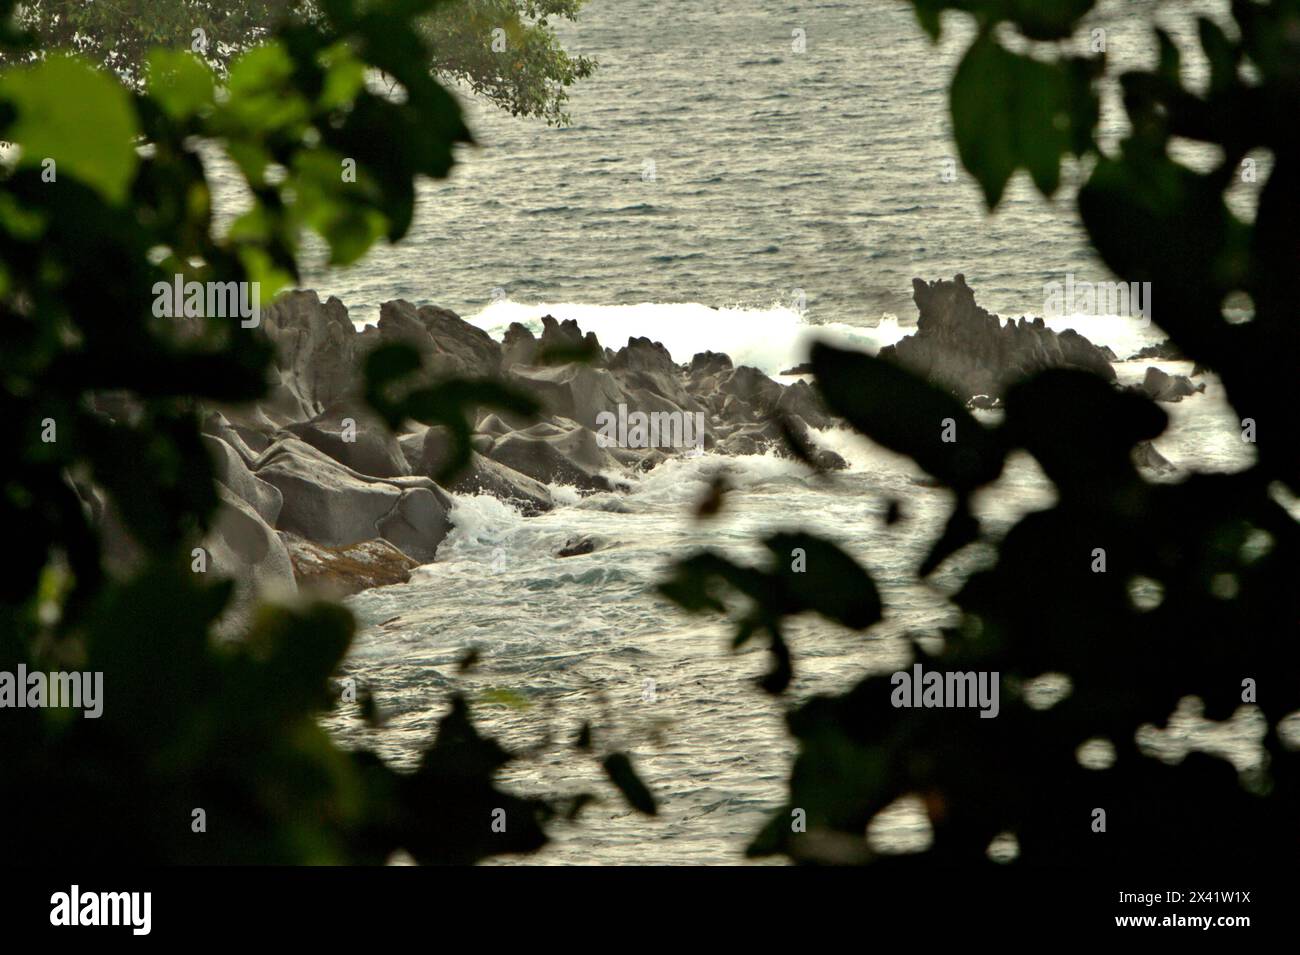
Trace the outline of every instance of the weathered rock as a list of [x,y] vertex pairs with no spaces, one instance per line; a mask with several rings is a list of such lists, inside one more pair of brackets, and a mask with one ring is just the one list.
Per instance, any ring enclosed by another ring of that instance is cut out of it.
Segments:
[[394,477],[406,475],[411,472],[398,440],[381,420],[363,408],[350,403],[337,403],[308,422],[287,424],[285,430],[355,471],[372,477]]
[[765,375],[758,369],[748,366],[741,366],[721,376],[718,387],[721,394],[739,398],[759,416],[768,416],[774,414],[784,391],[782,386]]
[[251,466],[260,452],[247,442],[243,436],[232,424],[225,415],[217,411],[213,411],[203,415],[202,433],[222,440],[234,450],[242,459],[246,465]]
[[295,578],[289,555],[277,534],[250,504],[224,487],[218,486],[219,505],[210,531],[202,545],[208,552],[208,573],[231,580],[234,585],[232,597],[216,625],[216,632],[223,636],[237,636],[247,629],[255,604],[262,598],[296,594]]
[[310,541],[281,530],[280,535],[291,561],[294,575],[301,589],[336,597],[347,596],[369,588],[407,582],[418,563],[386,540],[373,539],[342,547],[331,547]]
[[[488,457],[476,449],[471,452],[469,463],[457,474],[448,479],[443,486],[449,491],[465,494],[488,494],[518,506],[525,515],[530,516],[553,509],[552,495],[546,485]],[[414,473],[432,478],[440,474],[448,459],[450,436],[446,429],[441,427],[430,427],[423,434],[409,437],[420,439],[418,453],[411,459]],[[487,450],[491,448],[490,436],[481,435],[489,440]]]
[[542,317],[543,330],[539,343],[539,352],[557,354],[578,351],[584,352],[592,358],[589,364],[599,367],[605,364],[605,355],[594,332],[589,332],[584,336],[576,322],[572,318],[559,323],[553,316],[547,315]]
[[417,307],[404,300],[382,303],[378,327],[380,341],[385,343],[396,342],[407,344],[419,351],[424,359],[426,375],[432,379],[456,376],[473,378],[492,377],[499,373],[501,365],[501,346],[485,332],[466,322],[453,312],[434,306]]
[[1049,367],[1079,368],[1114,382],[1116,375],[1104,352],[1072,329],[1058,334],[1049,329],[1041,318],[1010,320],[1003,326],[998,317],[979,307],[960,273],[952,282],[942,280],[930,283],[914,278],[914,299],[919,311],[916,333],[880,350],[879,355],[916,372],[965,401],[976,395],[1001,396],[1009,384]]
[[1141,391],[1156,401],[1177,402],[1188,396],[1204,392],[1206,387],[1205,383],[1193,384],[1187,376],[1179,375],[1170,375],[1151,365],[1146,371],[1141,387]]
[[[670,354],[662,344],[645,338],[630,338],[627,346],[612,354],[609,361],[609,368],[626,391],[630,393],[647,393],[666,399],[678,408],[691,411],[708,410],[706,406],[690,394],[684,384],[682,370],[674,363]],[[628,409],[648,412],[656,409],[632,403]]]
[[1161,342],[1147,346],[1129,357],[1128,361],[1145,360],[1176,361],[1185,360],[1181,349],[1168,338]]
[[816,390],[806,382],[800,380],[784,388],[776,404],[775,413],[782,415],[797,415],[814,428],[823,429],[831,427],[835,424],[835,420],[826,410]]
[[1144,441],[1135,446],[1133,453],[1133,460],[1138,467],[1147,469],[1157,473],[1166,474],[1176,471],[1176,467],[1159,453],[1150,441]]
[[281,296],[262,314],[261,330],[276,347],[278,379],[272,386],[272,397],[261,406],[291,420],[304,420],[349,395],[355,385],[357,333],[342,302],[332,296],[323,305],[315,291],[294,291]]
[[720,352],[697,352],[690,360],[690,367],[687,371],[694,376],[701,374],[721,374],[732,369],[732,361],[730,356]]
[[517,386],[538,399],[547,413],[569,418],[590,429],[598,428],[597,416],[604,411],[616,413],[619,403],[628,403],[628,396],[610,370],[574,362],[555,366],[515,367],[509,372],[509,376]]
[[282,506],[282,495],[278,489],[255,475],[243,457],[223,439],[205,433],[202,438],[212,457],[215,477],[220,484],[255,510],[267,525],[274,526]]
[[[333,547],[343,547],[377,537],[387,538],[418,560],[431,559],[449,526],[445,518],[449,503],[428,479],[394,478],[387,481],[365,477],[298,439],[287,438],[275,444],[259,458],[256,474],[279,489],[284,499],[276,528]],[[429,496],[408,493],[416,488],[431,492]]]
[[600,470],[617,469],[617,462],[597,446],[595,435],[584,427],[560,435],[539,436],[518,432],[507,435],[495,442],[490,453],[491,459],[545,484],[563,484],[587,491],[608,491],[613,489],[613,483]]
[[399,501],[392,511],[379,520],[377,526],[381,537],[396,546],[404,553],[422,563],[432,562],[436,556],[438,546],[451,530],[447,500],[427,488],[412,488],[402,492]]
[[513,322],[508,328],[503,337],[501,367],[506,370],[516,365],[531,365],[535,360],[538,349],[538,341],[530,330],[518,322]]

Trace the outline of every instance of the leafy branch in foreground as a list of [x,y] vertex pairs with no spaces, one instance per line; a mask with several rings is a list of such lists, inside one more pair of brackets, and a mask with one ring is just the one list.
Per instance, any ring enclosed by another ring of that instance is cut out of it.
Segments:
[[[416,22],[434,0],[359,5],[351,0],[321,0],[319,20],[281,23],[265,43],[233,59],[222,91],[201,59],[169,48],[148,52],[148,88],[134,92],[80,58],[24,56],[26,38],[11,28],[14,0],[0,0],[0,37],[12,65],[0,73],[0,138],[18,144],[20,155],[0,168],[0,441],[6,448],[0,520],[11,532],[12,558],[0,595],[0,672],[42,672],[73,668],[102,673],[105,699],[98,719],[46,707],[6,709],[0,728],[5,776],[0,812],[23,821],[9,839],[14,858],[157,862],[382,862],[400,848],[424,862],[460,862],[541,846],[551,805],[496,790],[492,777],[513,755],[476,732],[458,698],[414,775],[395,772],[374,754],[337,749],[315,720],[334,700],[328,683],[350,644],[354,624],[345,609],[323,603],[261,608],[243,639],[217,643],[212,628],[230,599],[231,587],[191,572],[190,549],[211,525],[219,498],[201,436],[199,402],[248,402],[266,395],[272,346],[238,322],[211,314],[181,321],[155,314],[155,286],[180,279],[259,288],[263,301],[298,278],[300,234],[309,229],[322,236],[336,265],[356,261],[378,240],[399,241],[411,223],[417,176],[447,176],[456,143],[470,140],[458,106],[428,70],[430,54]],[[493,401],[526,411],[526,401],[473,382],[443,381],[396,401],[381,375],[367,387],[390,422],[409,416],[450,423],[472,403]],[[198,152],[202,144],[223,151],[243,178],[250,206],[223,234],[213,229],[210,185]],[[106,543],[93,513],[112,508],[141,552],[137,569],[124,578],[105,572]],[[404,97],[378,97],[364,83],[374,69],[400,82]]]
[[[1150,484],[1133,467],[1132,447],[1163,432],[1168,420],[1155,405],[1080,371],[1049,370],[1012,388],[1001,425],[986,429],[944,392],[879,360],[819,346],[812,365],[827,406],[876,442],[907,455],[958,496],[952,519],[917,573],[922,579],[982,532],[966,505],[971,492],[997,478],[1006,454],[1016,447],[1032,454],[1059,491],[1056,505],[1024,517],[998,542],[993,566],[972,573],[952,599],[962,614],[935,654],[915,647],[915,660],[944,677],[975,671],[994,675],[1004,692],[998,717],[984,720],[972,711],[898,706],[893,678],[872,673],[845,694],[814,697],[791,711],[788,724],[799,744],[786,803],[752,843],[750,854],[782,853],[799,861],[921,866],[937,862],[984,863],[994,838],[1013,836],[1021,865],[1163,860],[1184,863],[1291,861],[1300,842],[1300,760],[1280,724],[1300,708],[1299,526],[1280,502],[1300,490],[1300,424],[1289,410],[1300,345],[1294,302],[1300,299],[1300,241],[1289,221],[1300,201],[1300,3],[1234,1],[1235,37],[1204,19],[1198,32],[1212,72],[1204,95],[1183,86],[1178,47],[1158,30],[1159,66],[1119,77],[1132,130],[1113,155],[1094,140],[1102,57],[1082,58],[1067,50],[1092,1],[913,0],[922,25],[937,39],[946,8],[973,14],[979,29],[953,80],[951,99],[958,152],[994,208],[1014,171],[1024,168],[1045,195],[1056,191],[1062,154],[1091,157],[1093,171],[1077,197],[1083,222],[1101,257],[1120,278],[1156,288],[1154,319],[1185,354],[1220,374],[1230,401],[1257,440],[1257,461],[1239,473],[1198,473],[1177,484]],[[755,603],[740,629],[806,609],[827,614],[861,587],[862,572],[808,559],[807,604],[788,601],[782,553],[775,571],[746,570],[707,553],[680,565],[664,591],[687,610],[722,609],[705,582],[720,579]],[[1257,763],[1242,770],[1200,751],[1173,761],[1157,760],[1138,738],[1141,727],[1161,725],[1187,696],[1196,698],[1211,721],[1252,712],[1262,718]],[[883,856],[873,850],[866,829],[883,810],[908,795],[921,797],[934,836],[921,854]],[[1252,223],[1240,220],[1224,201],[1244,156],[1257,149],[1270,152],[1274,162]],[[1223,158],[1209,173],[1196,173],[1170,156],[1174,136],[1217,146]],[[1003,43],[1007,30],[1057,45],[1057,57],[1013,52]],[[1064,679],[1069,693],[1045,709],[1030,690],[1046,675]],[[1247,325],[1228,322],[1222,307],[1231,294],[1250,296],[1255,314]],[[1079,748],[1100,742],[1114,755],[1105,768],[1088,768]],[[1136,583],[1151,583],[1162,595],[1156,607],[1133,601]],[[946,421],[955,427],[956,443],[940,443]]]

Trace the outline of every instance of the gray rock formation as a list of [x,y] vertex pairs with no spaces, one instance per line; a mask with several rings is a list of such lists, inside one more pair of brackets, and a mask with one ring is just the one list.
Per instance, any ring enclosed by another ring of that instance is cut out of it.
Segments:
[[1193,384],[1187,376],[1179,375],[1170,375],[1151,365],[1146,371],[1144,379],[1139,390],[1154,400],[1165,402],[1180,402],[1182,398],[1204,392],[1206,387],[1205,382]]
[[217,634],[224,636],[237,636],[247,628],[255,605],[261,598],[292,595],[297,590],[292,563],[285,546],[272,528],[250,504],[223,486],[218,486],[218,495],[221,501],[210,531],[202,545],[208,552],[208,573],[234,582],[233,595],[217,625]]
[[451,527],[447,516],[451,502],[428,478],[398,478],[387,480],[362,475],[296,438],[285,438],[275,443],[257,460],[256,475],[279,489],[284,501],[276,527],[330,547],[343,547],[378,537],[386,539],[420,562],[434,559],[438,545]]
[[978,394],[999,398],[1010,383],[1050,367],[1068,367],[1090,371],[1112,382],[1117,377],[1105,352],[1071,329],[1058,334],[1047,327],[1041,318],[1002,321],[979,306],[961,274],[951,282],[943,280],[928,283],[920,279],[913,279],[914,297],[919,313],[916,333],[880,350],[880,357],[897,362],[956,395],[963,403]]
[[408,475],[411,471],[397,439],[381,420],[365,410],[363,406],[349,402],[340,402],[332,405],[319,415],[306,422],[286,424],[284,430],[357,472],[374,477],[396,477]]
[[555,434],[531,434],[522,431],[509,434],[496,441],[488,455],[491,459],[544,484],[564,484],[586,491],[611,491],[616,486],[602,471],[621,471],[619,462],[598,445],[594,433],[586,428],[575,428]]

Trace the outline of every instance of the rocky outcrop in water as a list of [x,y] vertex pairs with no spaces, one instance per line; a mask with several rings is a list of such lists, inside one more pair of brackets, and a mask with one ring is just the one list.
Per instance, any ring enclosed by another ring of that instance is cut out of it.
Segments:
[[[290,590],[296,584],[338,595],[406,580],[414,566],[433,561],[452,524],[450,494],[490,494],[533,516],[554,507],[552,487],[565,484],[586,495],[630,489],[633,475],[657,467],[674,455],[711,449],[723,454],[790,453],[784,435],[793,433],[823,470],[846,467],[837,454],[817,447],[811,430],[834,426],[814,388],[801,380],[786,388],[753,367],[736,367],[724,353],[702,353],[679,365],[661,343],[635,337],[618,349],[608,348],[572,321],[543,316],[540,337],[516,322],[499,342],[446,309],[397,301],[382,304],[378,323],[357,332],[342,302],[304,290],[282,295],[263,315],[262,327],[276,354],[267,398],[253,405],[211,408],[204,421],[204,442],[214,462],[222,502],[211,540],[214,568],[235,580],[242,613],[262,580]],[[473,417],[469,463],[456,476],[444,476],[452,442],[448,429],[409,421],[394,435],[361,401],[362,365],[372,348],[390,343],[407,343],[422,356],[421,383],[455,377],[498,380],[540,400],[542,416],[529,420],[484,407]],[[644,425],[657,440],[610,440],[605,415]],[[129,407],[105,395],[105,414],[129,414]],[[668,437],[690,434],[690,447]],[[565,555],[588,552],[575,545]],[[125,537],[118,552],[130,554]]]
[[1147,346],[1129,357],[1127,361],[1146,360],[1175,361],[1186,360],[1180,348],[1170,340],[1167,339],[1159,343]]
[[1157,401],[1174,403],[1186,397],[1205,392],[1206,383],[1193,384],[1187,376],[1179,375],[1171,375],[1151,365],[1146,371],[1143,383],[1135,390]]
[[914,298],[919,314],[916,333],[880,350],[880,357],[894,361],[955,394],[963,403],[978,395],[999,398],[1010,383],[1050,367],[1068,367],[1089,371],[1113,382],[1117,377],[1106,351],[1071,329],[1058,333],[1047,327],[1042,318],[1011,320],[1006,321],[978,306],[964,276],[958,273],[953,281],[913,279]]
[[[407,580],[413,566],[433,561],[452,526],[452,494],[490,494],[533,516],[553,508],[552,487],[566,484],[581,494],[614,493],[630,488],[634,475],[660,466],[675,455],[708,452],[733,455],[773,452],[802,459],[822,471],[848,467],[839,454],[819,446],[815,432],[836,426],[813,386],[801,380],[784,386],[754,367],[736,366],[728,355],[704,351],[683,365],[650,338],[632,338],[618,350],[606,347],[572,321],[543,316],[540,337],[516,322],[499,342],[446,309],[397,301],[382,304],[378,324],[356,331],[342,302],[302,291],[285,294],[264,312],[262,327],[277,353],[267,398],[253,405],[211,408],[204,421],[205,445],[214,462],[222,504],[208,542],[215,570],[235,579],[241,613],[262,585],[323,587],[336,594]],[[981,408],[997,409],[1001,390],[1015,379],[1052,366],[1080,367],[1114,380],[1106,352],[1071,331],[1055,334],[1039,319],[1005,323],[977,306],[961,275],[952,282],[914,282],[919,330],[881,354],[908,366]],[[469,463],[456,475],[443,474],[452,449],[449,429],[409,421],[394,435],[361,401],[362,363],[374,347],[396,342],[411,345],[422,357],[421,383],[455,377],[496,380],[531,394],[543,407],[536,420],[482,407],[472,416]],[[86,500],[117,560],[128,563],[132,548],[93,487]],[[131,414],[130,400],[105,395],[97,406],[110,417]],[[577,543],[565,556],[586,553]],[[1150,467],[1161,463],[1149,448]]]

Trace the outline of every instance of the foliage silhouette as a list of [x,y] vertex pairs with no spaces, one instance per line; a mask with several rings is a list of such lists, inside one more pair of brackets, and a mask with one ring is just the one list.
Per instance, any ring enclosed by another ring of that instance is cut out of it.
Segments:
[[[414,774],[396,773],[371,752],[346,752],[333,745],[315,719],[338,699],[330,681],[354,634],[348,611],[325,603],[261,607],[245,639],[218,644],[211,633],[232,589],[190,571],[190,550],[210,525],[218,500],[199,425],[199,401],[246,402],[265,394],[270,344],[229,318],[158,319],[153,312],[154,285],[177,276],[204,282],[260,282],[264,300],[298,278],[299,233],[309,228],[325,239],[335,263],[355,261],[379,238],[397,242],[411,223],[416,176],[446,176],[456,143],[471,139],[455,101],[428,72],[429,52],[416,21],[435,0],[360,5],[350,0],[321,0],[319,20],[281,24],[267,42],[231,60],[223,93],[201,59],[171,49],[151,51],[148,88],[135,92],[75,57],[26,58],[32,39],[13,28],[14,0],[0,0],[0,38],[15,63],[0,75],[0,137],[22,147],[0,190],[0,441],[7,447],[0,519],[10,534],[11,560],[0,591],[0,672],[84,670],[103,672],[103,713],[94,720],[70,709],[6,708],[0,726],[4,781],[0,813],[22,822],[10,836],[10,857],[108,863],[242,862],[293,863],[383,862],[400,848],[422,862],[470,862],[490,854],[536,850],[554,806],[497,791],[492,778],[515,755],[473,730],[466,702],[457,697]],[[402,390],[400,378],[419,364],[399,351],[376,363],[366,388],[383,416],[457,423],[464,406],[492,401],[526,413],[533,403],[476,381]],[[221,148],[233,160],[252,199],[224,235],[215,232],[198,142]],[[124,581],[105,573],[100,536],[85,500],[105,493],[143,553],[140,569]],[[376,96],[363,82],[371,69],[381,69],[403,86],[403,97]],[[112,394],[130,396],[126,412],[105,413],[101,401]],[[353,161],[355,182],[340,174]]]
[[[1204,95],[1183,86],[1175,43],[1159,30],[1160,65],[1120,77],[1132,131],[1113,153],[1094,139],[1104,56],[1079,57],[1070,43],[1055,42],[1056,56],[1011,52],[1007,30],[1041,41],[1067,41],[1093,6],[1091,0],[913,0],[921,24],[937,40],[945,9],[972,14],[979,29],[952,82],[953,130],[962,159],[994,208],[1014,171],[1024,168],[1045,195],[1058,189],[1062,154],[1084,156],[1093,168],[1078,197],[1080,215],[1102,259],[1123,280],[1153,284],[1156,322],[1188,356],[1220,374],[1233,407],[1257,429],[1257,462],[1238,474],[1193,474],[1179,483],[1150,484],[1133,467],[1132,447],[1163,432],[1167,416],[1153,404],[1081,372],[1049,371],[1012,388],[1000,427],[982,427],[952,398],[900,368],[821,345],[812,360],[826,403],[876,442],[906,454],[957,494],[953,517],[918,573],[921,578],[982,532],[966,506],[970,492],[997,478],[1006,454],[1020,447],[1036,458],[1060,494],[1054,507],[1027,515],[996,544],[996,563],[971,575],[952,599],[963,614],[935,655],[913,648],[927,671],[992,671],[1001,674],[1002,712],[987,720],[970,710],[894,708],[890,674],[870,674],[844,695],[814,697],[788,713],[799,746],[786,802],[748,848],[751,855],[779,853],[809,863],[868,862],[905,869],[937,863],[982,863],[995,836],[1014,834],[1020,864],[1292,862],[1300,845],[1300,761],[1279,732],[1280,720],[1300,709],[1300,588],[1300,528],[1280,502],[1300,490],[1300,425],[1288,409],[1300,356],[1300,241],[1292,220],[1300,200],[1300,2],[1234,0],[1235,37],[1204,20],[1198,34],[1213,71]],[[737,643],[760,623],[778,634],[782,616],[808,609],[824,613],[862,589],[863,570],[812,557],[808,605],[788,601],[782,553],[775,572],[738,568],[708,551],[679,565],[663,591],[689,611],[721,610],[716,580],[752,598]],[[1171,766],[1144,752],[1134,735],[1142,724],[1162,724],[1185,696],[1199,698],[1209,720],[1225,719],[1244,703],[1243,680],[1255,680],[1264,723],[1262,767],[1240,774],[1227,762],[1197,751]],[[865,833],[874,816],[907,794],[922,797],[934,836],[926,852],[900,856],[874,854]],[[1252,223],[1234,216],[1223,196],[1250,151],[1268,149],[1274,162]],[[1211,173],[1196,173],[1169,156],[1173,136],[1219,146],[1223,157]],[[1068,676],[1070,693],[1046,710],[1032,707],[1025,686],[1047,673]],[[1076,752],[1098,737],[1112,743],[1116,760],[1105,770],[1083,768]],[[1135,577],[1158,581],[1164,597],[1154,610],[1133,605],[1128,588]],[[1249,324],[1229,324],[1221,308],[1230,292],[1250,295],[1255,313]],[[956,426],[956,444],[939,442],[947,419]],[[1093,810],[1106,810],[1106,832],[1093,831]],[[1105,550],[1106,572],[1092,572],[1095,548]],[[806,833],[790,825],[798,809],[806,813]]]

